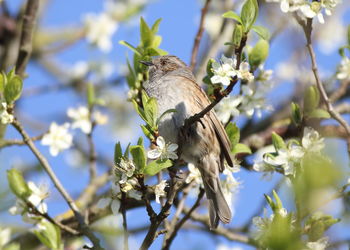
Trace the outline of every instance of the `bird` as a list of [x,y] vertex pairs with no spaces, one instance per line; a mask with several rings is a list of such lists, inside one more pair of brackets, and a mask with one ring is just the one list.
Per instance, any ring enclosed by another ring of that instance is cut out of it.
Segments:
[[194,164],[198,169],[201,175],[206,196],[208,200],[209,208],[209,221],[211,230],[217,228],[220,221],[226,224],[230,222],[232,217],[232,213],[223,193],[220,181],[220,172],[224,171],[225,167],[225,159],[229,166],[233,167],[233,161],[230,151],[231,144],[229,139],[222,124],[213,110],[205,114],[203,118],[188,127],[187,131],[183,131],[185,120],[203,110],[210,102],[206,94],[196,81],[191,69],[180,59],[173,55],[167,55],[154,58],[150,61],[139,61],[148,67],[149,77],[148,81],[143,84],[143,87],[149,97],[154,97],[157,101],[159,115],[170,109],[176,109],[176,112],[168,113],[164,115],[159,123],[158,129],[159,135],[163,137],[166,142],[179,144],[180,152],[179,158],[186,162]]

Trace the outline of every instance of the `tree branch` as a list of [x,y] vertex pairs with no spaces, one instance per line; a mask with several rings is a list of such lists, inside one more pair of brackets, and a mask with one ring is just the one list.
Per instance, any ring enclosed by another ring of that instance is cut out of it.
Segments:
[[171,232],[169,237],[166,239],[165,244],[162,248],[162,249],[167,250],[169,249],[171,244],[175,238],[178,232],[187,220],[190,219],[191,214],[195,211],[195,209],[199,207],[201,199],[203,198],[204,194],[204,189],[200,189],[200,191],[199,193],[196,201],[189,211],[186,213],[185,214],[183,218],[176,224]]
[[190,67],[193,71],[196,65],[196,61],[198,53],[200,42],[203,34],[204,28],[204,23],[205,17],[207,13],[210,1],[211,0],[206,0],[205,4],[201,11],[201,15],[199,27],[195,38],[193,47],[192,49],[191,60]]
[[16,118],[12,124],[15,129],[22,135],[24,141],[36,157],[44,169],[47,173],[57,189],[60,192],[64,199],[72,210],[79,224],[84,235],[85,235],[90,239],[94,246],[93,249],[102,249],[100,245],[100,241],[92,232],[88,227],[85,222],[83,217],[80,213],[76,205],[55,174],[47,160],[40,152],[36,147],[33,142],[20,123]]
[[335,109],[334,109],[321,81],[318,71],[318,70],[315,53],[313,49],[311,36],[312,30],[312,21],[313,19],[308,18],[305,24],[296,14],[297,20],[302,27],[306,38],[307,43],[306,46],[308,50],[311,60],[312,66],[312,70],[316,81],[316,85],[326,106],[327,110],[332,117],[334,119],[341,124],[344,128],[345,129],[348,136],[347,143],[348,141],[348,150],[350,154],[350,127],[349,125]]
[[170,189],[168,193],[168,197],[166,202],[159,213],[155,217],[151,218],[151,224],[142,244],[140,248],[141,250],[145,250],[149,248],[158,235],[157,230],[160,225],[164,220],[166,218],[167,218],[170,213],[170,209],[173,204],[174,200],[174,199],[184,182],[183,180],[179,180],[178,177],[175,176],[171,178],[171,182]]
[[18,56],[16,64],[16,74],[20,75],[22,77],[24,76],[24,72],[32,51],[32,44],[33,32],[36,18],[39,6],[39,0],[28,0],[25,11],[23,17],[21,36]]

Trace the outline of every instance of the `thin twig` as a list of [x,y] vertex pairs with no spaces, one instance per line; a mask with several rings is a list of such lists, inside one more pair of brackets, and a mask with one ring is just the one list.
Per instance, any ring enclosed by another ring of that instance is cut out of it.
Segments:
[[30,202],[28,202],[26,201],[27,206],[30,208],[33,214],[38,215],[44,218],[57,226],[61,229],[73,235],[78,235],[79,233],[78,231],[68,226],[62,224],[62,223],[55,219],[51,217],[46,213],[42,213]]
[[32,49],[32,41],[35,22],[39,6],[39,0],[28,0],[25,11],[23,17],[21,36],[18,56],[16,64],[16,74],[17,74],[23,77],[25,69],[31,55]]
[[160,225],[164,220],[164,219],[168,217],[170,213],[170,209],[173,204],[174,200],[174,199],[180,188],[183,184],[183,180],[180,180],[175,176],[171,178],[171,182],[170,189],[168,193],[168,197],[166,202],[159,213],[155,217],[151,218],[151,224],[142,244],[140,248],[142,250],[148,249],[151,245],[155,239],[157,235],[157,230]]
[[[26,142],[22,140],[16,139],[10,139],[8,140],[0,140],[0,148],[11,146],[16,146],[14,145],[19,146],[26,145]],[[32,142],[33,141],[36,141],[41,140],[45,133],[34,137],[31,137]]]
[[187,220],[190,219],[191,214],[194,212],[197,207],[199,207],[201,199],[203,198],[204,194],[204,189],[200,189],[197,199],[193,206],[191,208],[184,216],[175,226],[167,240],[166,239],[165,244],[162,249],[167,250],[170,248],[171,244],[175,238],[178,232]]
[[302,26],[306,39],[307,42],[306,46],[308,50],[311,60],[312,66],[312,70],[316,81],[316,85],[326,106],[327,110],[332,117],[334,119],[337,121],[343,126],[347,133],[348,137],[348,151],[350,151],[350,128],[349,124],[345,121],[339,113],[335,111],[331,102],[326,92],[319,76],[315,53],[313,49],[311,36],[312,30],[312,21],[313,19],[308,18],[306,22],[306,23],[298,18],[297,14],[296,16],[297,20],[300,25]]
[[36,147],[33,142],[20,123],[16,118],[11,125],[22,135],[23,139],[33,153],[36,157],[44,169],[47,173],[57,189],[61,194],[68,205],[72,210],[79,224],[84,235],[85,235],[90,239],[93,244],[95,249],[102,249],[100,245],[100,241],[92,232],[88,227],[85,222],[83,216],[81,215],[77,206],[73,200],[63,186],[53,171],[52,168],[47,160]]
[[[225,228],[221,226],[218,227],[211,230],[209,230],[210,226],[209,220],[208,216],[202,216],[194,212],[190,215],[191,220],[199,222],[203,224],[207,228],[203,229],[203,230],[209,233],[223,236],[228,239],[232,241],[235,241],[255,246],[257,245],[254,239],[242,234],[235,233],[234,230]],[[189,209],[187,207],[184,211],[184,213],[188,213]]]
[[195,38],[191,56],[191,60],[190,67],[192,71],[194,69],[196,65],[196,61],[198,53],[200,42],[203,34],[204,28],[204,23],[205,17],[207,13],[210,1],[211,0],[206,0],[205,4],[201,11],[201,17],[199,27]]

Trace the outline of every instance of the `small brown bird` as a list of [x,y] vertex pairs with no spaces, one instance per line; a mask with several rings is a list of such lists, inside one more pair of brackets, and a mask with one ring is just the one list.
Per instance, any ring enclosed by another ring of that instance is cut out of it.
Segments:
[[167,114],[162,119],[159,125],[159,134],[164,137],[165,141],[178,144],[181,148],[181,152],[179,158],[187,162],[192,163],[199,169],[203,182],[206,195],[209,202],[209,212],[211,228],[217,228],[220,219],[224,223],[229,223],[232,216],[231,211],[224,197],[221,186],[219,176],[219,172],[224,171],[224,159],[230,166],[234,166],[230,153],[230,142],[222,125],[213,110],[207,113],[200,121],[195,123],[184,133],[181,129],[186,119],[203,110],[206,106],[210,104],[209,100],[205,93],[196,82],[190,68],[176,56],[167,55],[158,57],[149,62],[141,61],[145,65],[149,66],[149,80],[144,86],[145,90],[149,96],[157,99],[158,104],[159,114],[163,114],[167,110],[176,108],[177,112]]

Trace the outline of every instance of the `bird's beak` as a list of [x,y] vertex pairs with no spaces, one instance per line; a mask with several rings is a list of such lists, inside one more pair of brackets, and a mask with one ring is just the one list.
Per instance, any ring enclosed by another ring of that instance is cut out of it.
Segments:
[[147,66],[153,66],[154,64],[152,62],[148,61],[144,61],[140,60],[139,63],[141,63]]

